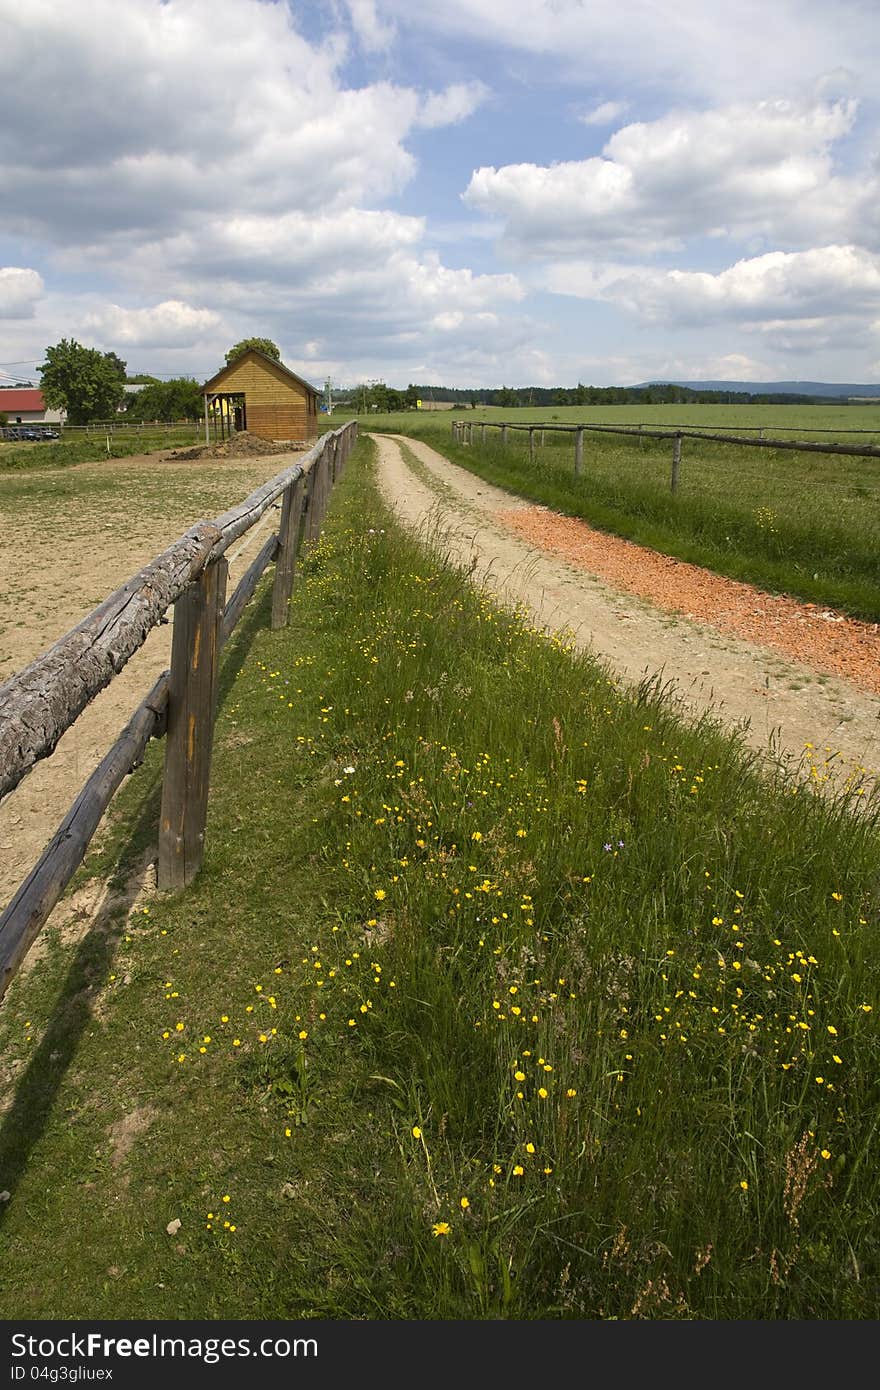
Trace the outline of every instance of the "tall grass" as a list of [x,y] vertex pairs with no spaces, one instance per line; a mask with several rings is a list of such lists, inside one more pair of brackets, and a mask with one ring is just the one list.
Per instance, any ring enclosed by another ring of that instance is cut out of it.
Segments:
[[[650,682],[624,692],[602,667],[471,588],[465,576],[397,529],[373,491],[363,442],[336,494],[326,533],[305,564],[289,631],[261,631],[266,597],[232,650],[224,676],[205,869],[192,891],[148,904],[70,951],[58,942],[38,971],[13,986],[1,1020],[21,1099],[0,1130],[0,1177],[8,1190],[0,1284],[5,1315],[392,1318],[874,1318],[880,1289],[878,1234],[877,818],[858,787],[823,800],[789,769],[763,774],[732,734],[679,720],[673,693]],[[113,864],[157,780],[155,755],[132,782],[93,871]],[[78,1236],[84,1189],[88,1191],[88,1244]]]

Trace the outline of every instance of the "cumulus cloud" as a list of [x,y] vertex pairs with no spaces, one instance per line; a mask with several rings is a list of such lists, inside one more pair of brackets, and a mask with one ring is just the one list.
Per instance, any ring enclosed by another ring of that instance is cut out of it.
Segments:
[[0,319],[24,319],[33,317],[38,303],[44,293],[44,285],[41,277],[34,269],[15,267],[0,267]]
[[423,128],[432,128],[458,123],[470,116],[487,97],[490,91],[483,82],[477,80],[464,83],[454,84],[442,92],[430,94],[423,100],[416,123]]
[[604,101],[591,110],[579,117],[583,124],[590,126],[598,126],[612,124],[625,114],[629,104],[625,101]]
[[854,245],[832,245],[800,252],[774,252],[741,261],[718,273],[649,267],[595,266],[552,268],[547,275],[547,288],[579,297],[612,301],[647,320],[696,325],[733,321],[747,326],[800,320],[813,326],[821,320],[849,316],[858,318],[880,311],[880,257]]
[[5,117],[0,130],[0,177],[17,191],[0,213],[12,230],[40,233],[55,245],[75,244],[97,230],[139,236],[235,201],[266,213],[295,207],[314,212],[374,203],[402,188],[415,172],[415,161],[404,142],[421,125],[437,126],[464,119],[486,93],[480,82],[459,83],[431,95],[386,81],[346,87],[339,73],[344,50],[338,42],[311,43],[297,31],[289,6],[241,0],[97,0],[82,8],[38,0],[23,6],[0,0],[4,41],[0,49],[0,77],[5,99]]
[[831,145],[852,129],[857,109],[852,101],[800,105],[783,100],[699,112],[678,110],[652,122],[631,123],[616,132],[606,144],[602,156],[550,165],[521,164],[476,169],[462,198],[471,207],[505,221],[505,237],[517,252],[534,256],[581,254],[597,249],[640,254],[679,249],[690,237],[766,238],[789,245],[841,236],[846,239],[869,218],[865,182],[834,175]]
[[99,341],[126,346],[151,347],[156,346],[191,347],[211,335],[221,322],[220,315],[210,310],[195,308],[178,300],[168,300],[149,308],[127,308],[109,303],[103,310],[86,316],[85,326]]

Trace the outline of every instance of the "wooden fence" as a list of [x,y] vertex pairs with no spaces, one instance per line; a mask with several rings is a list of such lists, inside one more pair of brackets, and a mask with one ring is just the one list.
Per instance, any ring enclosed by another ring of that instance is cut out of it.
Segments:
[[455,420],[451,423],[453,441],[465,445],[473,445],[475,429],[480,431],[480,442],[485,443],[487,429],[499,429],[502,444],[507,445],[509,430],[529,433],[529,462],[536,463],[536,444],[544,445],[546,433],[574,434],[574,473],[580,475],[583,471],[585,432],[609,433],[645,439],[672,439],[670,489],[673,494],[678,490],[683,438],[704,439],[750,447],[770,448],[854,457],[880,458],[880,446],[854,445],[764,438],[748,438],[733,434],[679,428],[649,429],[642,426],[621,426],[605,424],[529,424],[497,422],[471,422]]
[[[357,423],[353,421],[323,436],[302,458],[217,519],[197,523],[31,664],[0,687],[0,799],[12,791],[37,761],[48,756],[88,703],[119,673],[173,603],[172,665],[157,681],[78,795],[46,849],[0,918],[0,999],[83,857],[103,814],[124,777],[138,765],[151,738],[167,735],[159,831],[158,887],[163,891],[183,888],[198,874],[203,855],[220,649],[233,630],[267,565],[275,561],[270,623],[274,630],[286,625],[299,547],[315,544],[331,491],[357,438]],[[282,502],[278,531],[267,540],[227,602],[227,548],[257,522],[280,497]]]

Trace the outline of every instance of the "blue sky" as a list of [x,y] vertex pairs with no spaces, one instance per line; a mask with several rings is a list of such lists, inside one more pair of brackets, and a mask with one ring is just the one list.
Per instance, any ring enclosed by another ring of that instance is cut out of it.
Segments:
[[132,371],[210,376],[235,340],[255,334],[276,340],[288,365],[319,385],[375,379],[464,386],[631,383],[651,379],[880,381],[880,149],[876,79],[880,42],[875,0],[676,0],[446,0],[442,7],[401,0],[94,0],[82,8],[45,0],[0,0],[0,378],[32,376],[46,347],[66,336],[124,357]]

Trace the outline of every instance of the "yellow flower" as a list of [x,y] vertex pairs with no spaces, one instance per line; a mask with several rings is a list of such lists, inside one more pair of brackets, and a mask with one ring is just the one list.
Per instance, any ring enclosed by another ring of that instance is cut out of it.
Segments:
[[422,1138],[422,1129],[417,1125],[412,1128],[412,1134],[414,1138],[418,1140]]
[[535,1154],[535,1145],[531,1142],[527,1142],[525,1145],[525,1149],[527,1153],[531,1154]]
[[575,1088],[568,1088],[565,1095],[569,1098],[573,1098],[577,1096],[577,1092]]
[[522,1165],[514,1165],[512,1172],[514,1176],[522,1176],[524,1172]]
[[739,1186],[744,1191],[748,1190],[749,1185],[747,1180],[741,1180]]
[[299,1040],[305,1040],[308,1036],[307,1030],[301,1030],[298,1035]]
[[525,1080],[526,1076],[524,1072],[520,1071],[515,1071],[514,1076],[516,1081],[521,1082]]
[[826,1149],[821,1149],[821,1157],[826,1160],[830,1159],[831,1155],[830,1151]]
[[833,1036],[837,1036],[837,1029],[832,1025],[827,1025],[827,1030],[829,1034]]
[[377,901],[383,901],[386,897],[386,891],[383,889],[378,889],[374,891],[374,896]]
[[432,1233],[435,1237],[444,1236],[448,1236],[450,1232],[450,1227],[448,1223],[444,1221],[439,1221],[432,1226]]
[[467,1210],[470,1205],[469,1198],[466,1196],[462,1196],[460,1200],[460,1206],[462,1210]]
[[547,1097],[549,1093],[545,1087],[539,1088],[537,1093],[539,1097],[543,1099]]

